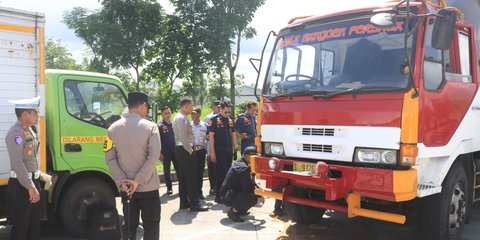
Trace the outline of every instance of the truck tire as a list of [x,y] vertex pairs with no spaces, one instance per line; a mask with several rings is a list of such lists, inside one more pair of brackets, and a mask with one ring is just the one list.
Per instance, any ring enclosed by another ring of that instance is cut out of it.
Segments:
[[460,240],[463,230],[466,218],[467,204],[467,199],[470,197],[468,179],[464,168],[461,163],[455,163],[442,184],[442,192],[426,198],[423,203],[420,232],[421,232],[421,239],[436,240]]
[[76,236],[85,236],[86,232],[86,210],[89,205],[101,202],[114,206],[116,205],[114,193],[107,183],[97,179],[84,179],[75,183],[69,187],[61,198],[58,212],[60,220],[65,230],[69,233]]
[[317,222],[321,220],[325,212],[325,209],[316,208],[314,207],[308,206],[292,203],[286,203],[285,206],[285,210],[288,216],[292,221],[304,224],[311,224]]

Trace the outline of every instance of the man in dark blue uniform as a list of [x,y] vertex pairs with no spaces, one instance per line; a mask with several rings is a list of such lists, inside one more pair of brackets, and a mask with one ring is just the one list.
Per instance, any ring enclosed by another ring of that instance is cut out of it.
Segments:
[[213,117],[210,122],[209,126],[210,160],[215,163],[216,193],[215,202],[219,203],[219,192],[225,176],[231,165],[234,151],[236,151],[237,147],[234,123],[230,116],[232,107],[231,103],[227,102],[222,102],[220,105],[220,110],[219,114]]
[[224,204],[231,207],[228,213],[228,217],[235,222],[243,222],[244,220],[239,216],[248,214],[249,209],[257,204],[258,200],[264,203],[264,198],[261,197],[254,194],[255,183],[253,182],[251,177],[250,160],[251,155],[256,154],[256,146],[248,146],[245,150],[242,158],[237,160],[233,163],[226,176],[221,188],[220,195]]
[[239,115],[235,123],[235,127],[237,132],[241,139],[241,153],[243,153],[246,147],[255,145],[256,129],[256,122],[257,102],[249,102],[247,106],[246,112]]
[[161,152],[160,159],[163,163],[164,176],[167,188],[167,194],[171,195],[173,193],[172,188],[172,181],[170,173],[170,164],[173,163],[174,168],[177,173],[175,157],[175,137],[171,120],[171,111],[169,107],[166,106],[161,109],[161,113],[163,120],[158,126],[160,134],[162,147]]

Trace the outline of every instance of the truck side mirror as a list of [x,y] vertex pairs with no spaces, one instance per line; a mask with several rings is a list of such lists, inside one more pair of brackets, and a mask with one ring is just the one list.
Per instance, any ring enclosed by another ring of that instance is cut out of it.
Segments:
[[457,13],[452,10],[442,9],[437,13],[437,17],[433,29],[432,38],[432,42],[431,44],[433,48],[441,50],[448,50],[450,47],[452,41],[455,28],[455,24],[457,19]]

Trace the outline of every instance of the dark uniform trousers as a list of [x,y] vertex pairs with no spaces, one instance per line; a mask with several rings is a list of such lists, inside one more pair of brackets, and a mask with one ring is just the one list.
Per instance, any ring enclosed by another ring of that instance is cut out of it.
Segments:
[[219,150],[215,150],[216,159],[215,168],[215,173],[216,185],[215,183],[216,191],[216,199],[221,196],[220,195],[220,190],[221,188],[227,173],[230,168],[232,164],[233,152],[232,150],[227,150],[220,148]]
[[[10,240],[28,240],[39,239],[40,231],[40,225],[41,205],[40,201],[34,204],[30,203],[28,190],[22,186],[16,178],[10,178],[7,188],[8,200],[8,220],[13,226],[11,230]],[[40,192],[40,180],[36,179],[32,179],[33,182],[39,192]],[[43,202],[45,199],[41,199]]]
[[206,155],[206,149],[200,149],[202,150],[195,151],[195,158],[197,166],[197,181],[199,193],[199,196],[203,195],[202,189],[203,187],[203,175],[205,167]]
[[178,166],[179,188],[180,206],[188,206],[193,207],[199,205],[198,196],[197,170],[197,164],[195,160],[195,153],[191,154],[185,150],[183,146],[177,146],[175,149],[175,155]]
[[[126,230],[128,226],[130,227],[129,232],[130,234],[129,239],[132,240],[136,239],[136,231],[139,224],[140,211],[142,219],[144,231],[144,240],[158,240],[160,232],[160,222],[161,206],[158,189],[153,191],[143,192],[135,192],[132,196],[128,205],[127,200],[126,192],[122,192],[121,194],[123,206],[123,210],[124,216],[129,216],[124,218],[124,229]],[[124,236],[127,236],[126,232]]]
[[246,212],[251,208],[256,205],[256,204],[258,200],[258,196],[254,194],[246,192],[238,192],[240,193],[235,193],[230,201],[226,203],[226,205],[231,207],[242,213]]
[[215,169],[215,164],[210,161],[209,160],[207,164],[208,170],[208,176],[210,185],[210,189],[215,191],[216,190],[216,186]]
[[173,164],[174,169],[177,174],[178,174],[177,164],[175,158],[175,154],[173,151],[172,153],[164,154],[163,167],[165,182],[168,190],[171,190],[172,188],[171,169],[171,164]]

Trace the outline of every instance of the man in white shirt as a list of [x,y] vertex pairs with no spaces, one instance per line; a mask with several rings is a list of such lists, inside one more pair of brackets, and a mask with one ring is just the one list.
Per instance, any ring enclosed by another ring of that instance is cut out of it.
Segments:
[[192,113],[192,125],[194,133],[194,147],[193,147],[195,154],[195,159],[197,166],[197,175],[198,179],[197,179],[199,194],[199,199],[205,199],[202,191],[203,183],[203,175],[205,167],[207,140],[207,133],[208,125],[204,122],[200,120],[201,112],[201,108],[195,108]]
[[[208,138],[208,132],[207,135],[207,157],[208,175],[210,186],[210,190],[209,194],[214,196],[215,192],[215,185],[216,181],[215,176],[215,167],[214,163],[210,161],[210,154]],[[210,126],[210,119],[217,115],[219,113],[220,109],[220,101],[214,101],[212,105],[212,112],[208,115],[205,118],[205,123]]]

